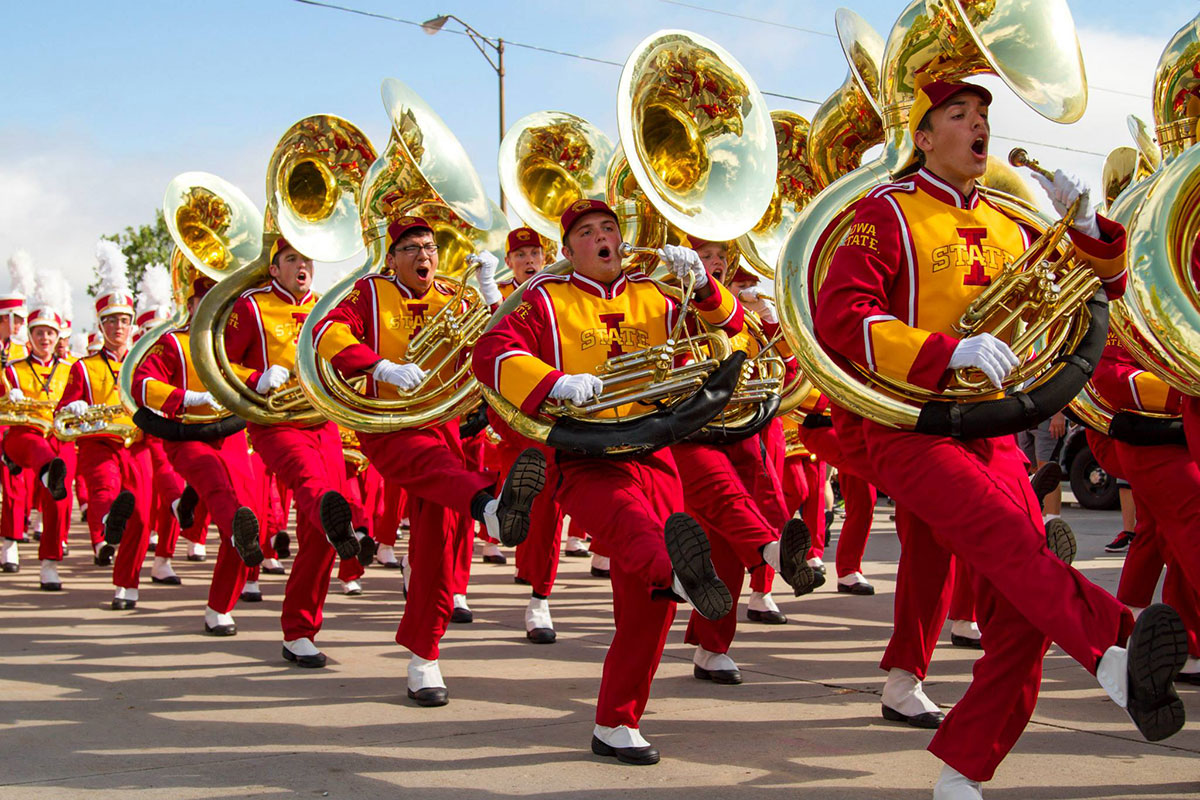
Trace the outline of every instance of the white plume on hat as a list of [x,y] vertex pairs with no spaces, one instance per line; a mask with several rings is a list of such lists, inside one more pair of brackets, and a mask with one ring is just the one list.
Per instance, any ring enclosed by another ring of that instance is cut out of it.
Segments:
[[171,279],[168,269],[164,265],[156,263],[148,266],[143,273],[138,286],[137,313],[139,317],[144,313],[154,311],[157,316],[170,316],[173,304]]
[[82,357],[87,355],[88,334],[83,331],[76,331],[71,335],[69,348],[71,353],[76,356]]
[[48,308],[61,316],[65,316],[65,307],[69,302],[69,294],[66,281],[58,270],[44,270],[36,276],[33,302],[31,304],[31,311],[36,311],[43,308]]
[[7,262],[10,275],[10,291],[15,294],[19,294],[27,298],[33,293],[35,286],[35,277],[33,260],[30,254],[24,249],[18,249],[12,253]]
[[98,297],[115,292],[122,292],[126,294],[132,294],[129,284],[127,273],[127,259],[117,243],[106,239],[102,239],[97,242],[96,249],[96,256],[98,263],[96,271],[99,278]]

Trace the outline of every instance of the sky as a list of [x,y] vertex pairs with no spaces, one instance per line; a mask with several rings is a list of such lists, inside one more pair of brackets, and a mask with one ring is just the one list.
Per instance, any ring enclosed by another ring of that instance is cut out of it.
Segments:
[[[286,0],[221,0],[161,2],[126,0],[21,3],[0,0],[6,24],[5,67],[0,77],[0,184],[0,259],[23,247],[31,253],[37,269],[61,269],[72,285],[77,330],[94,322],[85,288],[92,278],[97,237],[151,221],[170,178],[187,170],[211,171],[238,185],[262,208],[267,160],[279,136],[295,121],[312,113],[338,114],[362,128],[380,151],[387,143],[389,124],[378,94],[381,79],[394,76],[411,85],[443,118],[464,145],[490,196],[498,200],[498,76],[452,20],[438,36],[427,36],[420,27]],[[347,8],[419,22],[449,12],[488,36],[506,39],[506,122],[540,110],[562,110],[581,115],[616,139],[616,91],[620,67],[519,47],[523,43],[622,64],[640,40],[667,27],[695,31],[721,44],[745,66],[761,90],[803,99],[767,98],[772,108],[789,108],[807,117],[843,82],[847,68],[833,29],[834,10],[843,2],[763,0],[753,3],[716,0],[611,0],[571,4],[547,0],[329,0]],[[1167,40],[1198,11],[1194,0],[1070,0],[1089,82],[1089,106],[1082,120],[1069,127],[1046,121],[1030,111],[994,77],[979,77],[996,95],[991,117],[995,155],[1020,142],[1045,165],[1074,172],[1098,188],[1105,153],[1130,141],[1124,118],[1132,112],[1149,121],[1154,67]],[[885,37],[905,4],[897,0],[862,0],[850,6]],[[339,267],[319,266],[317,288],[333,283]],[[0,270],[0,292],[8,289],[7,272]]]

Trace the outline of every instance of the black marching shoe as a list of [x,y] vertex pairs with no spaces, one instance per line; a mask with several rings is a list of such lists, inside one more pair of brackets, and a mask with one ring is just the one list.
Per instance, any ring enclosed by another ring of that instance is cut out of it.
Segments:
[[0,572],[7,573],[17,573],[20,571],[20,567],[19,563],[11,562],[4,562],[0,567]]
[[65,482],[66,474],[66,465],[62,458],[54,458],[43,467],[39,475],[39,480],[47,489],[52,498],[58,502],[67,498],[67,490]]
[[378,543],[363,527],[355,533],[362,533],[361,537],[356,535],[359,547],[359,551],[357,557],[360,564],[364,567],[370,566],[378,550]]
[[747,609],[747,620],[762,624],[780,625],[787,624],[788,618],[781,611],[773,610],[765,610]]
[[190,528],[194,523],[194,511],[199,502],[199,496],[196,490],[189,485],[186,485],[180,497],[177,505],[175,509],[175,516],[180,525],[181,529]]
[[783,578],[794,591],[795,596],[801,596],[812,592],[818,585],[818,576],[814,569],[806,562],[806,556],[812,545],[810,530],[802,519],[794,518],[787,521],[783,529],[779,544],[780,573]]
[[711,561],[711,552],[709,540],[701,525],[686,513],[673,513],[667,520],[664,527],[665,540],[675,577],[685,593],[685,599],[704,617],[711,620],[720,619],[731,611],[733,603],[729,590],[717,575]]
[[205,622],[205,634],[213,636],[233,636],[237,634],[236,624],[220,624],[212,626]]
[[182,583],[181,579],[176,575],[172,575],[165,578],[154,577],[152,574],[151,579],[152,583],[163,585],[181,585]]
[[1037,497],[1039,506],[1043,504],[1045,497],[1061,484],[1063,477],[1062,469],[1056,461],[1050,461],[1038,468],[1031,478],[1031,485]]
[[698,665],[694,665],[693,674],[694,678],[701,680],[706,680],[717,684],[728,685],[740,685],[743,681],[741,673],[739,669],[717,670],[710,670],[703,668]]
[[516,575],[515,574],[513,579],[515,584],[527,586],[531,585],[530,581],[526,579]]
[[104,523],[104,540],[107,545],[117,546],[122,540],[125,528],[134,511],[136,501],[134,495],[129,490],[122,490],[114,500]]
[[232,524],[232,537],[234,547],[244,564],[249,567],[259,566],[265,558],[259,542],[259,525],[257,517],[249,507],[243,506],[236,509]]
[[286,645],[282,647],[282,655],[285,660],[295,664],[300,667],[305,668],[322,668],[326,666],[327,659],[324,653],[320,652],[314,655],[298,655],[289,650]]
[[273,547],[279,560],[291,558],[290,535],[285,531],[280,531],[274,536],[273,543]]
[[1177,612],[1168,605],[1160,603],[1149,606],[1140,614],[1128,641],[1127,656],[1128,696],[1126,710],[1143,736],[1149,741],[1160,741],[1179,731],[1185,723],[1185,708],[1173,685],[1188,656],[1187,632]]
[[860,596],[873,596],[875,592],[874,586],[867,582],[858,582],[851,584],[844,584],[838,581],[837,586],[837,592]]
[[355,558],[359,552],[359,543],[354,533],[352,509],[344,497],[336,491],[329,491],[321,496],[319,517],[326,537],[341,559]]
[[981,640],[982,639],[951,633],[951,642],[952,646],[983,650]]
[[115,552],[114,545],[104,542],[94,556],[94,565],[103,567],[112,565]]
[[637,747],[614,747],[607,744],[594,735],[591,744],[592,752],[597,755],[617,758],[620,762],[633,765],[650,765],[657,764],[660,760],[659,750],[651,746]]
[[261,591],[248,590],[244,590],[239,594],[239,599],[243,602],[257,603],[263,601],[263,596]]
[[124,598],[114,598],[111,602],[111,610],[129,610],[135,608],[138,601]]
[[906,715],[889,707],[885,704],[881,704],[883,718],[889,721],[902,722],[913,727],[923,729],[937,729],[946,716],[941,710],[913,715]]
[[535,644],[550,644],[556,642],[556,633],[554,629],[550,628],[534,628],[526,631],[527,640]]
[[496,515],[498,530],[495,535],[503,546],[514,547],[524,541],[527,536],[530,522],[530,510],[534,500],[544,487],[546,472],[546,460],[542,452],[534,448],[528,448],[519,454],[508,474],[499,494]]
[[447,687],[427,687],[414,691],[408,688],[407,693],[408,698],[414,701],[418,706],[427,707],[436,707],[448,705],[449,695]]
[[604,569],[593,566],[590,569],[590,573],[592,577],[604,579],[610,578],[611,572],[609,569]]

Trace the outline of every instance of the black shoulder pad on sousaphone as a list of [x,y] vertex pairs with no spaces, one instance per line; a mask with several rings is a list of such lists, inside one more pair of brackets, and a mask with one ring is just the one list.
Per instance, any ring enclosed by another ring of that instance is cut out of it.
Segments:
[[736,425],[723,425],[719,422],[707,425],[699,431],[687,437],[687,441],[692,443],[719,446],[737,443],[760,433],[776,416],[782,400],[779,394],[771,393],[767,399],[758,405],[752,417],[744,422]]
[[228,416],[210,423],[186,424],[166,418],[142,406],[132,417],[132,421],[147,434],[169,441],[216,441],[242,431],[246,425],[245,420],[235,416]]
[[552,425],[546,440],[547,445],[563,452],[592,457],[627,458],[646,454],[684,439],[704,427],[724,410],[737,384],[746,355],[743,351],[736,351],[721,362],[696,393],[671,407],[632,420],[609,423],[570,418],[559,418]]
[[1063,408],[1082,391],[1098,364],[1105,345],[1108,327],[1108,301],[1100,292],[1086,303],[1090,314],[1088,328],[1075,350],[1056,359],[1063,365],[1054,376],[1028,392],[1018,391],[1000,399],[960,404],[952,401],[934,401],[926,403],[921,409],[915,430],[921,433],[967,439],[1012,435],[1035,426]]

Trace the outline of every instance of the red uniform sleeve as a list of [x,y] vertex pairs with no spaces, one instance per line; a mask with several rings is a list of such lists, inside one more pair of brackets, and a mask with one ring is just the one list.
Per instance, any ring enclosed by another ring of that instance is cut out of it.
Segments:
[[239,375],[244,375],[245,384],[252,389],[256,386],[264,365],[253,363],[261,360],[261,335],[255,311],[251,306],[252,301],[245,297],[239,297],[229,315],[224,334],[226,356],[235,367],[243,367],[237,371]]
[[157,341],[135,370],[132,383],[134,399],[139,405],[153,408],[168,417],[176,417],[183,407],[184,391],[182,388],[184,364],[180,360],[177,341],[172,334],[166,334]]
[[67,381],[61,399],[56,407],[56,411],[77,400],[90,401],[86,394],[85,366],[82,359],[71,365]]
[[1139,411],[1177,415],[1182,413],[1182,394],[1142,367],[1127,350],[1118,343],[1110,343],[1106,347],[1092,379],[1092,384],[1103,399],[1111,408],[1121,411]]
[[891,312],[889,298],[903,259],[899,210],[885,197],[866,197],[856,204],[852,230],[871,231],[875,233],[850,236],[836,251],[816,303],[815,327],[818,338],[827,349],[872,371],[934,391],[941,391],[949,382],[948,364],[958,340],[950,336],[909,326]]
[[1126,258],[1126,231],[1122,225],[1097,214],[1097,222],[1102,236],[1098,239],[1092,238],[1072,228],[1069,232],[1070,238],[1080,254],[1100,278],[1108,300],[1119,299],[1124,293],[1127,281]]
[[728,335],[733,336],[742,330],[744,323],[744,311],[740,302],[730,291],[710,276],[707,286],[712,288],[711,293],[702,300],[693,299],[693,306],[705,321],[720,328]]
[[369,284],[370,278],[364,278],[356,282],[353,288],[340,303],[327,313],[313,329],[314,343],[318,353],[344,374],[368,373],[382,358],[364,342],[368,322],[374,320],[373,293]]
[[542,302],[531,302],[528,291],[523,302],[476,342],[472,354],[472,367],[474,375],[486,386],[498,392],[528,415],[533,415],[545,400],[554,384],[564,373],[556,369],[539,357],[539,344],[552,334],[547,313]]

